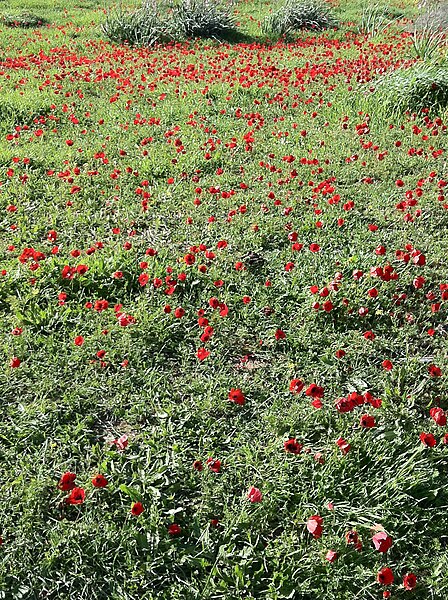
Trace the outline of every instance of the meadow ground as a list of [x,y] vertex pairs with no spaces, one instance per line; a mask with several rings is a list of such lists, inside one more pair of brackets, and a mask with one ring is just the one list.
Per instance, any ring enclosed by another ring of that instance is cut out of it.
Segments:
[[0,597],[7,600],[266,599],[333,600],[403,598],[443,600],[448,597],[448,535],[447,322],[448,283],[447,112],[387,113],[380,97],[372,95],[378,76],[414,61],[408,23],[418,12],[415,4],[394,2],[394,24],[374,37],[358,33],[362,2],[332,2],[340,29],[302,33],[290,41],[269,41],[258,26],[271,4],[260,0],[241,1],[235,8],[241,32],[234,41],[190,41],[148,49],[113,45],[99,29],[110,4],[90,1],[13,0],[0,3],[2,14],[27,9],[46,18],[48,25],[25,29],[0,24],[0,309],[1,313],[0,526]]

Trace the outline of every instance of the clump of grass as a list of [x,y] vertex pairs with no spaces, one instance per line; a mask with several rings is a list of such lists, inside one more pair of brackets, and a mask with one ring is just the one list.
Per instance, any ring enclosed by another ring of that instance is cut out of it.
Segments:
[[434,64],[429,64],[422,62],[416,64],[409,68],[403,68],[382,77],[377,83],[374,95],[389,112],[402,112],[407,111],[418,112],[423,109],[436,110],[446,108],[448,104],[448,63]]
[[146,1],[139,10],[131,12],[127,12],[120,6],[110,12],[101,27],[104,34],[112,41],[116,43],[128,43],[132,45],[151,46],[158,42],[167,41],[170,37],[169,26],[162,13],[163,7],[158,6],[155,1]]
[[181,0],[179,4],[175,5],[172,12],[172,30],[175,35],[179,33],[183,36],[188,38],[197,37],[204,38],[219,37],[235,30],[235,21],[232,11],[232,3],[225,4],[215,0]]
[[447,37],[445,33],[441,31],[434,30],[426,24],[422,29],[415,28],[412,35],[412,49],[414,56],[424,61],[430,61],[437,57],[438,53],[441,57],[444,48],[447,44]]
[[365,7],[362,14],[358,29],[359,33],[366,35],[374,36],[383,31],[393,22],[393,15],[391,15],[385,7],[375,3],[374,5]]
[[10,27],[23,28],[34,28],[42,26],[47,24],[48,22],[45,18],[30,12],[26,11],[15,14],[3,15],[1,18],[1,23],[6,26]]
[[337,26],[337,22],[331,13],[327,5],[319,0],[308,0],[296,2],[298,0],[288,0],[285,4],[276,11],[266,17],[262,24],[263,33],[278,35],[287,35],[302,29],[309,29],[319,31]]

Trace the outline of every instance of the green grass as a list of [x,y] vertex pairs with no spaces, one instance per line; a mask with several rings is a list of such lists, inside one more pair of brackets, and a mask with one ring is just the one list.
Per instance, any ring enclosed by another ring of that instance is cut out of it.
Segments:
[[[0,388],[3,409],[0,424],[0,597],[9,600],[138,600],[377,599],[389,588],[394,599],[445,600],[448,592],[447,446],[441,443],[446,430],[429,418],[430,407],[448,408],[446,378],[448,368],[446,306],[440,285],[448,283],[446,173],[447,109],[415,114],[391,113],[370,89],[384,72],[413,64],[411,38],[402,19],[374,38],[357,33],[363,2],[332,2],[340,27],[337,31],[299,33],[294,40],[269,43],[259,25],[272,7],[268,1],[239,2],[235,9],[241,37],[232,42],[204,41],[173,43],[148,50],[114,45],[102,38],[101,25],[111,4],[19,2],[0,3],[1,14],[27,9],[51,23],[36,30],[0,27],[0,272],[1,353]],[[342,415],[333,402],[355,390],[383,400],[379,409],[366,405]],[[87,492],[84,504],[69,506],[57,484],[63,472],[76,472],[76,484]],[[293,378],[324,386],[323,408],[315,409],[303,391],[295,396],[289,389]],[[385,557],[370,542],[376,528],[383,527],[394,541]],[[408,243],[427,257],[423,267],[396,258]],[[17,259],[27,247],[46,254],[35,271]],[[388,262],[400,279],[382,282],[369,271]],[[323,516],[323,536],[315,540],[305,528],[308,518]],[[396,581],[388,588],[375,582],[378,570],[390,566]],[[60,276],[64,266],[88,265],[88,271],[69,280]],[[201,341],[200,309],[215,331],[209,341]],[[299,455],[286,454],[283,443],[292,436],[305,447]],[[341,272],[339,287],[324,298],[309,291],[329,286]],[[404,590],[401,577],[410,571],[418,575],[415,591]],[[344,537],[355,528],[364,544],[359,553]],[[240,389],[247,399],[243,406],[228,402],[230,389]],[[216,256],[199,251],[190,267],[183,258],[202,243]],[[420,433],[432,432],[439,442],[433,449],[422,446]],[[374,415],[377,427],[363,430],[358,423],[363,413]],[[408,19],[416,15],[415,5],[390,3]],[[263,502],[251,504],[246,495],[252,485],[262,490]],[[108,478],[107,488],[95,490],[90,479],[99,472]],[[229,306],[227,317],[208,305],[212,297]],[[136,320],[122,328],[113,306]],[[122,452],[109,443],[124,434],[130,442]],[[85,304],[107,299],[110,307],[100,313]],[[209,457],[222,461],[220,473],[213,473],[205,463]],[[312,304],[332,300],[331,312],[313,310]],[[344,456],[335,442],[341,436],[352,445]],[[146,510],[136,518],[129,510],[139,500]],[[335,564],[324,560],[330,548],[340,554]],[[440,366],[443,377],[430,377],[428,365]],[[211,353],[202,363],[195,354],[202,346]],[[180,524],[181,535],[170,536],[168,526]],[[288,233],[304,246],[294,252]],[[426,280],[421,289],[412,283],[420,275]],[[198,459],[205,465],[201,473],[191,466]],[[13,356],[22,360],[18,369],[9,365]],[[381,366],[386,359],[394,363],[391,372]],[[178,306],[186,311],[181,319],[173,314]],[[148,275],[148,285],[139,285],[142,272]],[[378,298],[367,295],[375,286]]]

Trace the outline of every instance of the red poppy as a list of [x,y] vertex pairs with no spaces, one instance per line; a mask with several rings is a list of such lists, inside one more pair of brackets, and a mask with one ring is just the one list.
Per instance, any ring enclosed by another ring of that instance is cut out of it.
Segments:
[[177,524],[173,523],[168,527],[168,531],[169,535],[176,536],[180,534],[181,532],[181,527]]
[[248,491],[247,493],[247,497],[251,503],[257,503],[261,502],[263,497],[261,491],[257,488],[253,486],[251,486]]
[[432,447],[436,446],[437,442],[437,441],[433,434],[429,433],[423,433],[425,432],[421,433],[419,437],[423,445],[428,447]]
[[75,484],[74,482],[76,478],[76,473],[66,472],[61,476],[59,483],[58,484],[58,488],[63,491],[70,491],[74,489],[75,488]]
[[210,458],[208,458],[206,462],[206,463],[211,471],[215,473],[219,473],[221,469],[221,461],[216,459]]
[[85,498],[85,493],[84,489],[76,487],[74,487],[71,491],[69,495],[65,500],[67,504],[78,505],[76,504],[81,504],[84,502]]
[[388,371],[392,370],[393,366],[392,362],[389,360],[384,360],[382,363],[383,368]]
[[416,586],[417,582],[417,578],[415,574],[413,573],[407,573],[403,578],[403,585],[405,589],[409,591],[413,590]]
[[342,438],[338,438],[338,439],[336,442],[336,443],[340,449],[343,455],[347,454],[350,451],[351,447],[349,443],[345,440]]
[[292,379],[290,383],[290,391],[295,394],[299,394],[302,390],[304,387],[304,382],[300,379]]
[[323,518],[318,515],[314,515],[309,518],[306,525],[309,532],[316,539],[321,537],[323,530]]
[[324,388],[314,383],[311,383],[305,392],[306,395],[310,397],[317,398],[323,398],[324,394]]
[[195,460],[193,463],[193,468],[198,471],[202,471],[203,469],[203,465],[202,461],[198,460]]
[[430,415],[431,417],[437,425],[441,426],[445,426],[447,422],[447,419],[445,411],[441,408],[437,407],[434,407],[430,409]]
[[108,481],[103,475],[99,474],[96,474],[92,479],[92,483],[94,487],[99,488],[103,488],[107,486],[108,485]]
[[441,368],[433,364],[432,364],[428,366],[428,373],[433,377],[438,377],[442,376],[442,373]]
[[333,550],[329,550],[326,554],[326,556],[325,557],[328,562],[332,563],[336,561],[338,557],[339,556],[337,552]]
[[137,516],[138,516],[144,512],[144,508],[142,503],[140,502],[134,502],[131,507],[131,511],[132,515]]
[[77,346],[82,346],[84,342],[84,337],[80,335],[78,336],[76,336],[74,340],[74,344]]
[[369,415],[365,414],[367,415],[362,415],[360,418],[360,426],[364,428],[371,428],[375,427],[375,420],[373,416]]
[[201,361],[205,360],[210,354],[211,353],[204,348],[199,348],[196,355],[197,355],[197,358]]
[[246,400],[244,395],[241,391],[240,389],[231,389],[228,395],[229,400],[230,400],[236,404],[240,405],[244,405]]
[[382,568],[377,574],[377,582],[383,585],[390,585],[392,584],[394,580],[394,576],[392,570],[387,567]]
[[291,438],[284,442],[284,450],[289,453],[295,454],[299,454],[302,451],[303,445],[297,442],[296,438]]
[[17,357],[13,356],[10,361],[10,367],[12,368],[16,368],[20,366],[21,362],[21,360]]
[[372,536],[372,541],[377,551],[383,553],[387,552],[392,545],[392,539],[385,531],[381,531]]

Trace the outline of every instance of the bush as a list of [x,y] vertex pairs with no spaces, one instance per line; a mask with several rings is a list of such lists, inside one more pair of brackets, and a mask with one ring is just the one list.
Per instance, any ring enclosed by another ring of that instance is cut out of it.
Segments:
[[186,38],[196,37],[206,38],[211,37],[219,37],[235,29],[235,21],[232,12],[232,3],[223,4],[214,0],[182,0],[173,8],[172,21],[173,32],[179,32]]
[[413,67],[400,69],[378,80],[374,94],[378,100],[390,112],[403,112],[407,110],[414,112],[427,108],[432,111],[448,107],[448,63],[438,64],[416,63]]
[[110,12],[106,20],[102,25],[102,31],[110,40],[116,43],[122,43],[126,42],[132,45],[136,45],[151,46],[158,42],[166,41],[170,38],[168,25],[155,1],[146,1],[139,10],[132,12],[126,12],[120,7]]
[[435,31],[426,26],[422,29],[414,29],[412,36],[412,49],[415,56],[420,59],[425,61],[432,60],[437,57],[438,53],[441,57],[444,49],[447,45],[448,36],[441,31]]
[[302,2],[298,2],[295,0],[287,0],[287,2],[279,9],[266,17],[262,24],[262,28],[265,33],[277,35],[286,35],[302,29],[322,30],[328,28],[335,27],[337,23],[326,4],[318,0],[309,0]]
[[4,15],[1,17],[1,21],[4,25],[9,27],[30,28],[35,28],[46,24],[49,22],[44,18],[32,13],[25,11],[21,11],[23,12],[13,15]]
[[386,8],[378,4],[366,7],[365,7],[362,14],[361,21],[358,27],[358,31],[362,34],[373,36],[383,31],[393,22],[393,18],[391,18],[390,14]]

